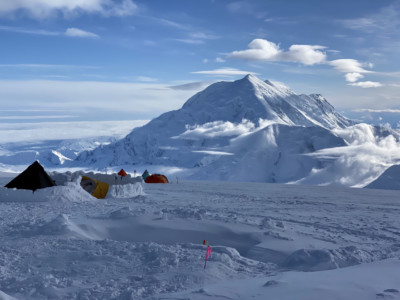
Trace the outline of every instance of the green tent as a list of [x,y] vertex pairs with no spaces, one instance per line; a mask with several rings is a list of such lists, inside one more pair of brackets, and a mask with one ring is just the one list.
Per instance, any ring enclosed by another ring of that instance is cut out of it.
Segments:
[[145,179],[150,176],[149,171],[148,173],[147,168],[142,175],[143,180],[147,180]]

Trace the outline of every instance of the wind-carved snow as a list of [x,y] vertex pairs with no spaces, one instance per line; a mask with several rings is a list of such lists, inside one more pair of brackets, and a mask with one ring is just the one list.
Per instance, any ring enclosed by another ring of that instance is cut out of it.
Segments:
[[[252,183],[182,181],[178,184],[144,185],[145,194],[127,198],[95,199],[85,192],[88,199],[77,202],[74,197],[64,196],[68,191],[55,188],[43,189],[44,194],[54,193],[45,201],[17,201],[11,196],[5,201],[0,201],[0,296],[6,299],[105,299],[164,299],[293,299],[293,295],[300,299],[397,299],[399,292],[400,248],[398,237],[400,232],[398,192],[343,188]],[[213,251],[204,270],[205,246],[201,245],[204,239],[209,241]]]

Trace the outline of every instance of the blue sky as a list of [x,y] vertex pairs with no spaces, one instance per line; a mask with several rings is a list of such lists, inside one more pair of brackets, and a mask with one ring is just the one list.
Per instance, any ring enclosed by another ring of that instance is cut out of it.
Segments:
[[62,122],[149,119],[171,109],[177,109],[192,95],[212,82],[237,79],[254,72],[259,78],[281,81],[298,93],[321,93],[337,108],[365,118],[386,114],[394,118],[400,117],[400,58],[398,51],[400,44],[400,0],[364,1],[323,1],[319,0],[293,1],[155,0],[22,0],[16,1],[0,0],[0,122],[13,123],[47,121]]

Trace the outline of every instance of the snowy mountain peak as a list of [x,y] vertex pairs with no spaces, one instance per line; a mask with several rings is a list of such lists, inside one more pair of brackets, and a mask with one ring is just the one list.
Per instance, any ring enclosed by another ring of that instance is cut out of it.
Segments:
[[[241,79],[229,82],[217,82],[191,97],[179,110],[167,112],[140,128],[136,128],[123,139],[113,144],[82,153],[78,158],[79,161],[85,161],[91,164],[114,165],[148,164],[171,165],[187,168],[209,165],[222,155],[233,165],[240,160],[236,155],[240,157],[247,152],[261,151],[259,155],[248,156],[252,159],[258,156],[268,156],[273,163],[280,161],[279,154],[288,150],[271,150],[284,144],[282,135],[291,140],[296,140],[297,146],[290,146],[291,150],[301,145],[300,153],[314,149],[321,148],[315,144],[321,137],[314,139],[314,135],[324,135],[331,138],[327,143],[331,145],[345,145],[342,141],[337,141],[328,130],[335,128],[343,128],[354,123],[341,115],[320,95],[298,95],[282,83],[270,81],[263,81],[253,75],[248,75]],[[249,142],[245,139],[236,139],[241,136],[253,136],[256,142]],[[273,126],[279,124],[278,128]]]
[[211,85],[207,88],[190,98],[183,106],[181,111],[185,112],[193,118],[191,125],[222,120],[222,121],[239,122],[246,119],[254,123],[261,119],[289,125],[308,126],[319,126],[330,129],[337,127],[345,127],[353,123],[336,112],[333,106],[329,104],[327,100],[319,94],[305,95],[297,95],[288,87],[282,83],[268,80],[263,81],[250,73],[243,78],[232,82],[219,82]]
[[271,97],[286,97],[295,93],[288,87],[282,83],[268,80],[263,81],[254,75],[248,73],[244,78],[234,81],[234,85],[243,88],[248,88],[255,91],[256,93],[269,95],[267,96]]
[[259,79],[259,78],[252,74],[249,74],[247,75],[241,79],[234,81],[239,84],[240,83],[245,83],[247,82],[253,85],[258,85],[263,84],[263,81]]
[[255,80],[259,80],[255,75],[251,74],[247,74],[246,76],[241,79],[242,80],[249,80],[247,81]]

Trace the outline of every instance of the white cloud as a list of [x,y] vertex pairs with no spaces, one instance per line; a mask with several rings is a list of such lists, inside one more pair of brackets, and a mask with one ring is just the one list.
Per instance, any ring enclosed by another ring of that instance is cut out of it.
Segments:
[[364,112],[381,113],[400,113],[400,109],[356,109],[352,111],[359,112]]
[[56,36],[61,34],[59,32],[43,30],[39,29],[29,29],[16,27],[4,26],[0,26],[0,31],[4,31],[20,33],[27,34],[41,35],[50,36]]
[[218,39],[219,37],[219,36],[208,34],[201,32],[192,32],[188,35],[193,39],[198,39],[209,40]]
[[187,30],[187,26],[186,24],[182,24],[177,22],[166,19],[160,18],[156,18],[152,17],[150,18],[160,23],[169,27],[170,27],[182,30]]
[[326,47],[315,45],[292,45],[287,52],[282,53],[283,60],[302,63],[302,64],[309,65],[319,64],[325,62],[326,58],[326,54],[324,52],[318,51],[326,48]]
[[193,45],[203,44],[204,42],[204,40],[194,39],[175,39],[176,41],[188,44],[195,44]]
[[48,119],[67,119],[76,118],[76,116],[70,115],[32,115],[28,116],[24,115],[11,115],[7,116],[0,116],[0,120],[33,120],[37,119],[41,120]]
[[332,49],[328,49],[330,50],[328,50],[326,51],[334,54],[338,54],[342,52],[341,51]]
[[345,74],[346,81],[351,82],[355,82],[364,77],[362,74],[358,73],[349,73]]
[[381,83],[377,82],[367,81],[363,81],[365,82],[361,82],[349,83],[348,85],[364,88],[374,88],[384,86]]
[[22,12],[34,18],[41,19],[47,18],[56,15],[60,13],[64,15],[76,15],[82,13],[97,13],[106,16],[126,16],[135,14],[138,8],[137,5],[130,0],[121,0],[117,1],[109,0],[14,0],[10,1],[6,0],[7,1],[0,1],[0,16],[9,16],[18,12]]
[[206,57],[204,60],[203,58],[203,63],[208,63],[209,61]]
[[228,57],[243,59],[248,60],[276,60],[277,56],[281,53],[279,46],[274,43],[267,40],[261,39],[255,39],[248,44],[249,49],[245,50],[237,51],[233,51]]
[[99,38],[99,35],[96,34],[91,32],[85,31],[81,29],[75,28],[69,28],[65,31],[65,35],[71,37],[76,37],[93,38]]
[[[214,35],[208,34],[201,32],[191,32],[189,33],[188,33],[186,38],[175,39],[176,41],[188,44],[203,44],[208,40],[218,39],[219,37]],[[188,29],[186,28],[185,28],[183,29]]]
[[381,35],[385,35],[389,34],[398,33],[400,24],[400,15],[399,11],[400,7],[400,1],[395,1],[390,6],[385,7],[376,13],[365,16],[360,18],[341,20],[341,23],[345,26],[351,29],[364,31],[369,33],[373,33],[377,32]]
[[53,140],[60,140],[88,138],[104,136],[117,136],[121,138],[130,132],[133,128],[144,125],[149,121],[146,120],[125,120],[121,121],[85,121],[63,122],[47,122],[11,123],[0,123],[0,140],[4,143],[22,143],[37,142]]
[[141,82],[154,82],[159,81],[155,78],[154,78],[146,76],[137,76],[136,79]]
[[348,73],[371,73],[371,71],[365,70],[360,62],[354,59],[339,59],[331,61],[328,63],[335,68],[337,70],[341,72]]
[[284,51],[279,48],[279,45],[264,39],[255,39],[248,45],[249,49],[238,51],[233,51],[228,57],[247,60],[266,61],[282,61],[297,62],[306,65],[312,65],[325,62],[326,58],[326,54],[319,50],[325,49],[325,47],[317,45],[294,45],[290,46],[288,51]]
[[237,136],[251,132],[256,128],[255,124],[247,120],[244,120],[240,123],[235,123],[220,121],[216,121],[207,123],[200,125],[188,126],[186,131],[175,138],[190,139],[197,140],[201,138],[212,138],[225,136]]
[[229,76],[242,75],[253,74],[257,75],[258,74],[253,72],[247,71],[245,71],[233,68],[218,68],[220,69],[202,71],[190,72],[193,74],[197,74],[214,75]]
[[218,57],[215,59],[215,62],[219,63],[223,63],[227,61],[226,60],[222,58]]
[[86,69],[97,69],[99,68],[95,66],[81,65],[66,65],[46,64],[0,64],[0,68],[24,68],[51,69],[81,69],[79,68]]
[[96,34],[91,32],[85,31],[81,29],[75,28],[67,28],[65,32],[64,33],[55,31],[51,31],[39,29],[30,29],[15,27],[4,26],[0,26],[0,31],[6,31],[25,34],[39,35],[50,36],[59,36],[63,35],[73,37],[99,38],[99,35]]
[[[110,8],[107,12],[107,10],[103,11],[104,14],[110,16],[116,16],[123,17],[132,15],[136,13],[138,9],[138,6],[130,0],[122,0],[121,2],[116,5],[115,6],[115,1],[111,2],[110,4]],[[101,1],[104,2],[104,1],[105,0]]]
[[108,118],[118,118],[119,115],[131,114],[133,118],[140,119],[154,117],[163,112],[180,108],[187,99],[197,90],[171,89],[166,84],[144,83],[130,83],[95,81],[72,81],[50,80],[0,80],[0,99],[8,99],[0,102],[0,111],[12,109],[54,109],[63,111],[63,114],[69,114],[79,116],[89,113],[103,119],[105,115]]
[[256,3],[257,2],[243,1],[236,1],[229,3],[227,6],[228,11],[232,13],[244,14],[249,15],[255,18],[259,19],[263,19],[266,17],[267,13],[261,9],[260,8]]

